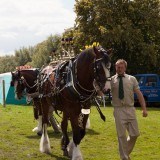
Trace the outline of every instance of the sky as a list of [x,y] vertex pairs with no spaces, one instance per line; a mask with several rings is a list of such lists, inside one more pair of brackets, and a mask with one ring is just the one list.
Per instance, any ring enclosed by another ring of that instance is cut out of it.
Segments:
[[75,0],[0,0],[0,52],[0,56],[10,55],[14,55],[14,51],[19,49],[25,47],[33,46],[47,39],[50,35],[59,34],[63,33],[66,28],[69,28],[74,26],[76,16],[74,12],[74,8]]

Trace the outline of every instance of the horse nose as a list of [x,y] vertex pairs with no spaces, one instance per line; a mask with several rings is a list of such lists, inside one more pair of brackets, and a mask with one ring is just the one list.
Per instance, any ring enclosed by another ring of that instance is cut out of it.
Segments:
[[103,89],[104,92],[108,92],[106,91],[111,90],[111,86],[110,81],[107,81],[105,84],[104,88]]
[[103,90],[104,95],[105,94],[109,94],[111,90],[109,87],[106,91],[105,87]]
[[15,99],[18,100],[19,100],[18,96],[16,95],[15,94]]

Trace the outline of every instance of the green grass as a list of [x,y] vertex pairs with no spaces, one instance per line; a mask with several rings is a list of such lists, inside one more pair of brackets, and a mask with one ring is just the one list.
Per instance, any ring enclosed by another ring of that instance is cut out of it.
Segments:
[[[39,152],[39,147],[40,137],[31,131],[37,124],[33,117],[33,110],[31,106],[15,106],[7,105],[5,109],[0,105],[0,160],[29,160],[39,159],[48,160],[68,160],[68,158],[62,156],[62,152],[60,148],[60,142],[61,134],[57,134],[53,133],[53,130],[50,126],[48,129],[51,145],[51,155],[44,154]],[[83,156],[85,160],[119,160],[118,146],[114,121],[113,114],[113,108],[111,107],[102,108],[103,113],[106,117],[106,122],[103,122],[100,118],[98,113],[94,106],[92,108],[90,116],[91,124],[91,129],[87,130],[86,136],[85,136],[80,145]],[[160,108],[149,108],[148,111],[149,115],[147,118],[143,118],[141,114],[141,109],[137,107],[137,112],[136,110],[141,135],[138,139],[135,148],[131,155],[131,160],[160,160]],[[71,131],[70,126],[68,131]]]

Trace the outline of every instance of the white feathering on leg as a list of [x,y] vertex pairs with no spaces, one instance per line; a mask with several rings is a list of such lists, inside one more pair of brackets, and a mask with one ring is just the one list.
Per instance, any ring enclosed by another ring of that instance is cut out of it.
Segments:
[[47,131],[47,124],[44,124],[43,127],[43,131],[40,142],[40,151],[43,153],[51,153],[50,143]]
[[73,151],[73,147],[74,149],[75,145],[73,141],[73,138],[68,145],[67,148],[68,152],[68,156],[71,157],[72,157]]
[[42,131],[42,116],[39,116],[38,120],[38,124],[37,127],[36,127],[31,131],[36,132],[37,132],[37,133],[41,131]]
[[83,160],[82,154],[78,145],[76,146],[74,145],[73,151],[72,154],[73,152],[72,156],[72,160]]
[[73,143],[73,138],[68,145],[68,147],[67,148],[69,157],[73,160],[83,160],[82,155],[80,149],[78,145],[76,146],[74,142]]
[[90,118],[88,117],[86,125],[86,129],[89,129],[90,127]]
[[130,141],[130,136],[128,134],[127,141]]

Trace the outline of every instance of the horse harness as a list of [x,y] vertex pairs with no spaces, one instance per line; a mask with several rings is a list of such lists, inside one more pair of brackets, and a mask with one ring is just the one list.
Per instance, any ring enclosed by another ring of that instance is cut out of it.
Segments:
[[[90,108],[86,108],[85,106],[89,106],[86,104],[90,103],[91,100],[93,100],[96,94],[96,89],[94,88],[93,90],[89,90],[83,87],[79,82],[77,76],[77,59],[71,59],[70,61],[66,63],[59,67],[56,71],[57,84],[56,84],[58,89],[59,94],[61,94],[66,100],[71,101],[65,97],[60,93],[65,89],[67,89],[68,93],[79,103],[81,104],[81,112],[78,119],[79,125],[82,129],[83,127],[83,121],[84,115],[86,115],[90,114]],[[94,77],[97,82],[99,82],[98,84],[101,85],[100,83],[99,80],[99,74],[98,74],[100,67],[100,63],[102,63],[103,59],[101,58],[96,60],[94,60],[94,65],[93,63],[94,71]],[[100,114],[102,119],[104,120],[105,119],[100,109],[99,110],[99,106],[97,106],[97,109]],[[61,74],[63,75],[61,81],[58,81],[59,75],[60,74]],[[65,85],[61,88],[62,87],[58,87],[59,83],[63,83]],[[103,80],[104,81],[110,81],[110,77],[108,77]],[[62,73],[61,72],[62,68],[65,68],[65,71]],[[108,68],[107,68],[108,70],[110,69]],[[79,90],[80,88],[80,92]]]
[[[65,97],[61,93],[65,88],[71,96],[79,103],[81,104],[81,112],[78,119],[80,128],[83,128],[82,122],[83,122],[84,115],[88,115],[90,112],[90,108],[86,108],[85,106],[89,106],[86,104],[90,103],[91,100],[93,100],[96,94],[96,91],[94,87],[92,90],[89,90],[83,87],[79,82],[77,76],[77,59],[75,58],[68,60],[59,65],[57,69],[55,71],[54,69],[55,75],[55,81],[53,86],[53,84],[50,80],[48,75],[45,75],[41,72],[37,72],[37,82],[32,86],[31,86],[28,84],[23,76],[18,79],[18,82],[22,84],[23,83],[27,88],[31,89],[35,87],[37,87],[37,90],[38,92],[30,94],[31,97],[36,95],[37,96],[40,98],[45,97],[56,97],[58,100],[60,95],[69,101],[71,101]],[[99,76],[99,72],[100,66],[103,60],[103,58],[99,58],[101,59],[95,59],[93,64],[94,74],[94,78],[98,83],[98,85],[101,85],[101,82],[99,82],[100,77]],[[48,80],[52,87],[51,93],[45,94],[44,94],[42,90],[41,91],[43,83]],[[108,77],[103,80],[104,81],[109,81],[110,79],[110,77]],[[108,68],[107,68],[108,70],[110,69]],[[61,79],[60,77],[61,74]]]
[[[89,90],[83,87],[79,82],[77,76],[77,59],[72,59],[67,63],[69,64],[65,66],[66,68],[65,72],[66,76],[63,76],[63,83],[65,83],[63,87],[59,89],[59,92],[61,92],[65,89],[69,90],[68,91],[72,96],[77,101],[82,103],[87,101],[93,99],[93,98],[96,94],[96,89],[94,88],[91,90]],[[94,69],[94,78],[99,85],[101,85],[101,82],[99,82],[100,77],[99,76],[100,63],[102,63],[102,58],[95,60],[93,65]],[[108,81],[110,81],[110,77],[106,77],[108,78],[103,79],[103,82]],[[56,74],[59,74],[61,69],[58,68],[56,72]],[[108,70],[110,69],[108,68],[107,68]],[[59,75],[55,76],[58,77],[58,76]],[[61,83],[60,81],[59,83]],[[58,87],[58,84],[57,85]]]

